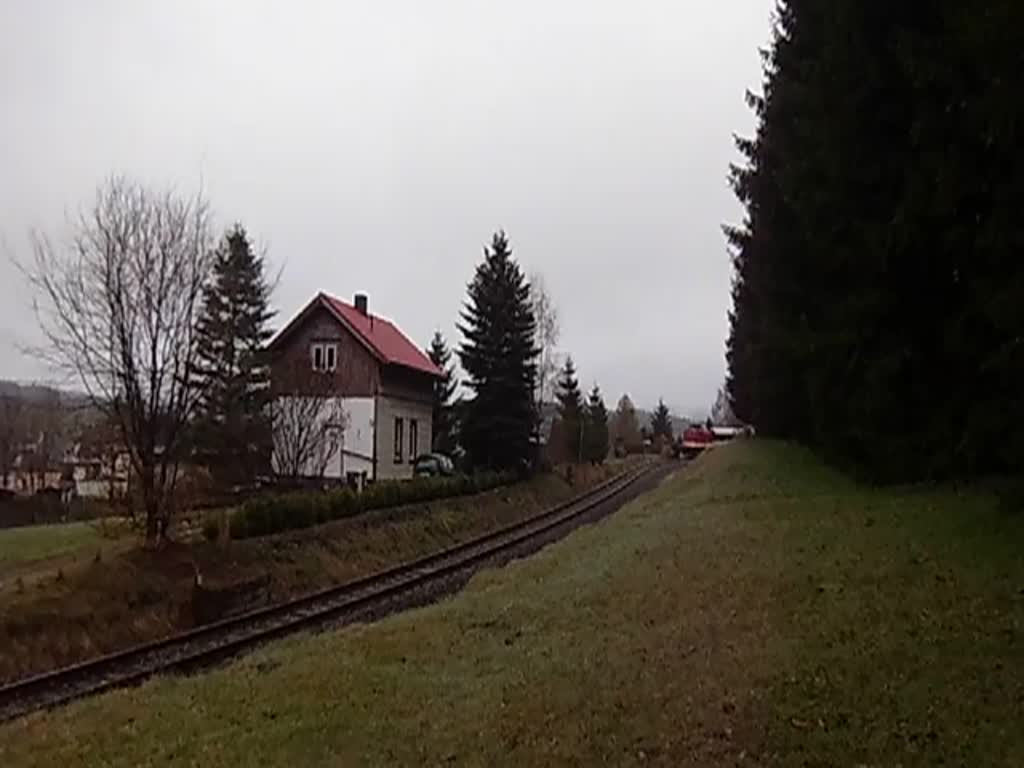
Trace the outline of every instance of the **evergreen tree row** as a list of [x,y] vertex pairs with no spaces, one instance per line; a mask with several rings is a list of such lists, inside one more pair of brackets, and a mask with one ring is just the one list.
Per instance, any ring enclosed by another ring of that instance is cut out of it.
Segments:
[[[471,467],[526,469],[537,460],[539,415],[534,398],[537,388],[539,345],[537,319],[532,305],[530,284],[513,256],[506,234],[496,233],[469,285],[459,329],[464,339],[457,352],[466,375],[465,386],[473,395],[452,403],[455,385],[447,346],[440,334],[436,334],[429,350],[430,357],[447,375],[435,388],[434,408],[435,447],[461,445]],[[572,359],[568,357],[555,385],[557,415],[550,437],[559,460],[603,462],[610,451],[608,412],[597,384],[584,401]]]
[[732,184],[747,213],[742,225],[727,229],[735,267],[728,359],[730,399],[736,415],[766,433],[800,440],[883,481],[1021,470],[1024,458],[1024,269],[1017,189],[1024,173],[1019,147],[1024,106],[1017,93],[1024,59],[1024,4],[1010,0],[982,0],[971,4],[942,0],[924,6],[875,0],[790,0],[779,5],[773,43],[765,54],[764,94],[748,98],[760,122],[755,137],[736,141],[745,162],[732,169]]
[[556,446],[556,455],[567,461],[601,463],[607,458],[610,448],[608,412],[599,387],[596,383],[584,402],[572,357],[567,357],[556,383],[557,423],[552,425],[551,441],[562,443]]

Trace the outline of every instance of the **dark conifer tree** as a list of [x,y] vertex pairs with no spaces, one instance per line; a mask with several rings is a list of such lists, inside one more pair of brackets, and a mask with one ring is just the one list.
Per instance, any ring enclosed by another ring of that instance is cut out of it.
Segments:
[[440,331],[436,331],[427,353],[432,362],[443,371],[444,377],[435,381],[433,392],[432,417],[432,449],[448,454],[452,453],[455,446],[453,397],[457,384],[451,360],[451,354],[446,341]]
[[560,434],[562,438],[561,454],[567,460],[578,463],[583,457],[584,405],[572,357],[567,357],[557,379],[555,393],[557,414],[561,427]]
[[764,95],[749,98],[760,122],[754,139],[737,141],[745,164],[733,170],[733,185],[747,212],[742,226],[728,229],[735,269],[728,358],[730,398],[737,415],[764,433],[799,439],[884,481],[1024,469],[1024,430],[1005,428],[1024,412],[1024,358],[1019,340],[1024,334],[1024,269],[1020,263],[1019,208],[1011,191],[1023,175],[1018,160],[1024,105],[1008,85],[1017,78],[1024,4],[989,0],[970,6],[942,0],[924,12],[912,5],[848,0],[790,0],[779,4],[774,42],[765,56]]
[[529,285],[520,267],[513,258],[506,235],[501,231],[494,235],[490,248],[484,248],[484,258],[468,287],[468,297],[462,313],[459,328],[464,338],[457,354],[467,375],[466,385],[475,395],[465,403],[460,431],[462,443],[473,466],[500,469],[524,469],[534,459],[531,437],[534,433],[535,410],[533,400],[538,351],[535,342],[536,325],[531,308]]
[[650,432],[656,438],[660,436],[670,441],[673,436],[673,431],[670,411],[661,398],[659,404],[651,417]]
[[202,312],[197,327],[199,368],[196,373],[202,392],[199,415],[193,430],[197,459],[208,467],[215,480],[222,485],[250,482],[268,467],[271,437],[267,408],[269,393],[269,373],[263,350],[272,333],[268,325],[274,314],[268,307],[270,291],[262,256],[255,253],[244,228],[238,224],[225,235],[218,249],[211,282],[204,288]]
[[589,461],[595,464],[603,463],[607,457],[610,449],[608,412],[598,385],[595,384],[588,397],[585,413],[584,442],[584,457]]

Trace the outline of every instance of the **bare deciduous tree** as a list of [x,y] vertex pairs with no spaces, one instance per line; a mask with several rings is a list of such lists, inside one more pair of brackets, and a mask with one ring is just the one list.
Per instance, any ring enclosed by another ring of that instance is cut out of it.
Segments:
[[323,478],[330,462],[341,456],[346,419],[341,400],[330,388],[328,375],[310,371],[301,381],[278,382],[278,392],[273,398],[270,406],[273,437],[272,469],[278,478],[293,480],[301,478]]
[[164,537],[173,507],[184,428],[193,413],[199,392],[192,375],[196,360],[196,322],[203,286],[211,271],[212,243],[208,204],[202,196],[186,197],[170,191],[155,191],[133,181],[114,177],[99,188],[94,206],[71,222],[68,240],[60,243],[38,233],[34,239],[34,262],[27,272],[36,292],[35,306],[47,343],[42,353],[79,380],[95,406],[113,419],[129,453],[146,522],[147,541],[157,545]]
[[619,401],[616,410],[612,416],[610,422],[611,439],[617,450],[628,452],[639,449],[642,445],[641,431],[635,407],[628,394],[623,394]]
[[556,350],[560,334],[560,327],[558,310],[542,276],[539,272],[532,272],[529,278],[531,306],[536,323],[536,345],[540,350],[537,366],[536,389],[536,401],[539,410],[542,403],[553,399],[553,389],[555,374],[558,368],[558,362]]

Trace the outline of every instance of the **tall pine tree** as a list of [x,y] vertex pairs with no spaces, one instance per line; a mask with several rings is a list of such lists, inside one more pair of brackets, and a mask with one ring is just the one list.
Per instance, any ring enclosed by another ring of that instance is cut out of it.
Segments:
[[197,327],[199,368],[197,374],[202,393],[199,416],[194,426],[196,455],[220,485],[249,483],[268,466],[271,443],[271,431],[266,408],[269,396],[269,372],[263,350],[272,333],[268,325],[274,314],[268,306],[270,292],[263,257],[255,253],[245,229],[237,224],[225,235],[218,249],[211,282],[204,288],[202,313]]
[[594,464],[604,463],[610,450],[608,412],[598,385],[595,384],[588,397],[585,410],[584,445],[584,458]]
[[530,304],[530,288],[521,269],[514,259],[505,232],[494,234],[490,248],[484,248],[484,258],[468,287],[468,297],[458,327],[464,338],[457,354],[467,375],[466,386],[476,395],[464,404],[460,435],[472,466],[498,469],[526,469],[533,459],[532,440],[536,415],[533,400],[539,350],[535,344],[536,324]]
[[557,379],[555,392],[557,415],[560,427],[559,431],[563,444],[560,448],[562,457],[570,461],[579,462],[583,457],[584,404],[572,358],[568,355]]
[[457,385],[451,360],[451,354],[446,341],[440,331],[436,331],[427,352],[432,362],[441,369],[444,375],[434,383],[432,408],[432,445],[434,450],[450,455],[455,447],[455,434],[453,396]]
[[672,424],[670,411],[662,399],[659,399],[659,404],[651,417],[650,432],[655,438],[662,437],[670,441],[673,436]]
[[1024,103],[1012,94],[1019,71],[1023,5],[1005,0],[983,0],[971,5],[941,0],[927,7],[851,0],[790,0],[779,4],[772,49],[765,56],[764,95],[749,98],[760,123],[755,138],[737,142],[746,162],[733,170],[733,185],[747,212],[742,226],[728,229],[736,273],[728,350],[730,398],[738,416],[768,434],[796,438],[881,480],[908,480],[1024,469],[1024,430],[1005,428],[1024,413],[1024,310],[1024,272],[1020,260],[1019,207],[1013,192],[1024,174],[1018,161]]

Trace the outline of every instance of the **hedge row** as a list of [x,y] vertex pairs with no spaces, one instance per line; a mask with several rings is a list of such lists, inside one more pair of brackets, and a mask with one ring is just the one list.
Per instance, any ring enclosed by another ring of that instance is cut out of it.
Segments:
[[[380,481],[367,486],[360,494],[347,488],[328,491],[300,491],[262,496],[246,501],[232,517],[230,525],[231,537],[237,539],[248,538],[305,528],[348,517],[367,511],[481,492],[512,482],[516,475],[506,472],[485,472],[477,474],[446,477],[417,478],[404,481]],[[215,538],[219,532],[212,529],[206,532],[207,538]]]

